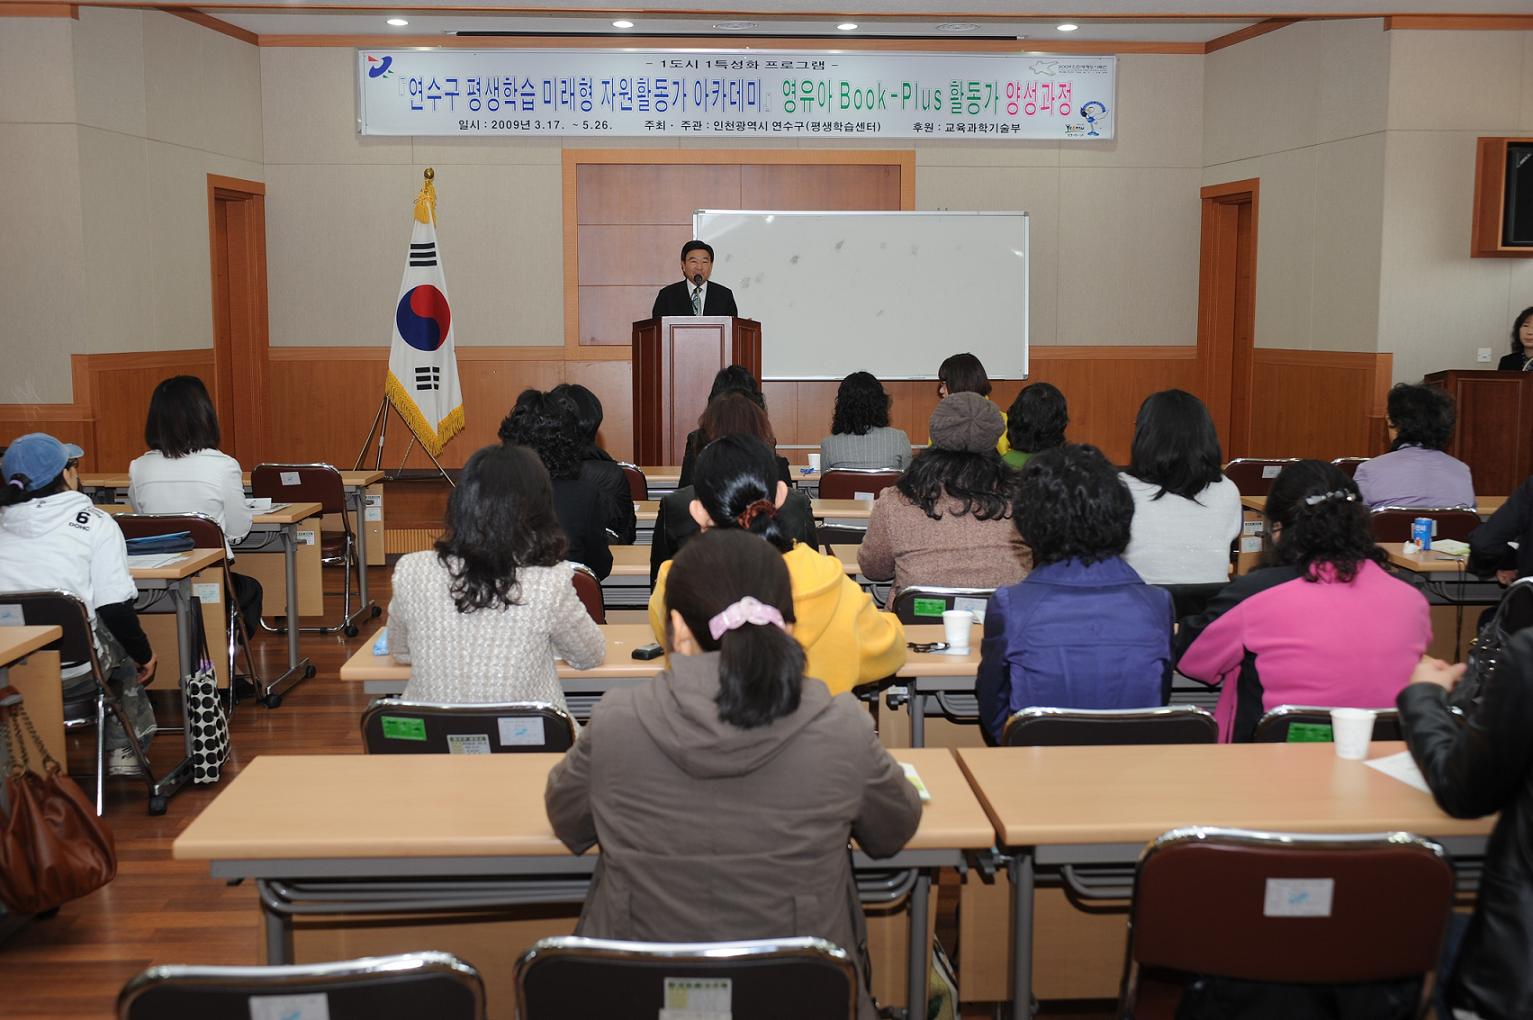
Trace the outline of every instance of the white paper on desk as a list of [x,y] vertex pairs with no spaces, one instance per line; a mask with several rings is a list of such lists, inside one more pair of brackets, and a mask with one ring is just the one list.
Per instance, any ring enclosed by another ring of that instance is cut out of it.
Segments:
[[181,554],[128,554],[127,559],[130,570],[135,569],[158,569],[182,561],[185,557]]
[[1431,791],[1409,751],[1403,751],[1392,755],[1363,762],[1367,766],[1430,795]]
[[248,1000],[251,1020],[329,1020],[327,995],[323,993],[318,994],[250,996]]
[[0,605],[0,626],[25,626],[23,609],[20,605],[11,604],[9,605]]

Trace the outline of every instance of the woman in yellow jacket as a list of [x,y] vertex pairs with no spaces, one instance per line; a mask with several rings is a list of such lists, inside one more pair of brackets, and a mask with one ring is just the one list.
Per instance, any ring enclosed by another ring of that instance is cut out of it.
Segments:
[[[869,595],[846,574],[840,561],[792,539],[778,521],[777,513],[787,496],[787,485],[780,481],[774,455],[765,444],[751,436],[731,435],[715,440],[699,455],[693,478],[696,496],[688,508],[701,529],[740,528],[754,533],[781,550],[790,575],[796,619],[794,635],[805,648],[807,659],[806,675],[823,681],[834,695],[894,674],[906,659],[904,626],[891,614],[879,612]],[[665,585],[671,564],[669,560],[660,567],[649,604],[649,619],[657,640],[665,646]]]

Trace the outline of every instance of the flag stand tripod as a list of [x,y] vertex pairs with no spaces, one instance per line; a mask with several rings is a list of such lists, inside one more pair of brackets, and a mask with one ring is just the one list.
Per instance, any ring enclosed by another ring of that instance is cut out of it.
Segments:
[[[365,462],[368,450],[376,433],[377,440],[374,470],[381,471],[385,444],[389,411],[399,413],[390,403],[387,396],[383,396],[377,411],[354,464],[353,470],[360,470]],[[435,456],[422,444],[423,451],[450,487],[456,487],[448,473]],[[411,436],[411,440],[399,467],[401,472],[410,453],[418,439],[408,422],[401,414],[401,419]]]

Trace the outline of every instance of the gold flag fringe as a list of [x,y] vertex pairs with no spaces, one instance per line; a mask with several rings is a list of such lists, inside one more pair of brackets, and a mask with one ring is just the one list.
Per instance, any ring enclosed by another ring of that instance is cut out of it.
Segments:
[[424,417],[416,403],[391,371],[386,378],[386,396],[424,447],[434,456],[439,456],[444,445],[466,426],[464,412],[461,404],[450,412],[433,427]]
[[434,171],[428,168],[420,191],[415,201],[414,216],[415,220],[423,224],[434,224],[436,215],[436,196],[433,179]]

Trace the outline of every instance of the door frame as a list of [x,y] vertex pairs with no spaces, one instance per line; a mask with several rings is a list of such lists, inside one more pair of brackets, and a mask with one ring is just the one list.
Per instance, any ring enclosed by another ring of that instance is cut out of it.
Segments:
[[266,458],[271,438],[268,312],[264,183],[208,173],[207,182],[215,407],[219,410],[225,452],[246,464],[258,463]]
[[1260,178],[1250,178],[1201,188],[1201,226],[1197,342],[1199,356],[1205,368],[1205,389],[1209,410],[1222,441],[1227,459],[1247,454],[1250,436]]

